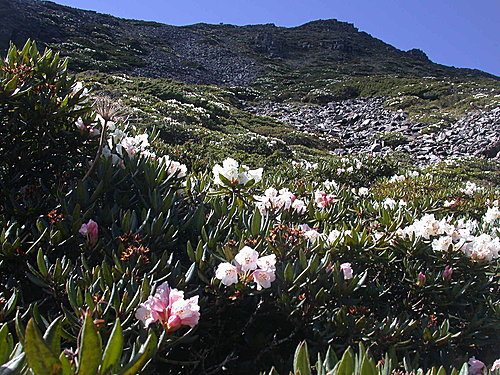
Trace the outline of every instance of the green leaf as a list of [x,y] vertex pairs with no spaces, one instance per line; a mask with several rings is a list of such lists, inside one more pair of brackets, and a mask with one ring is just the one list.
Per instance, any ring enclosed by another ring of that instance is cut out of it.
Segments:
[[54,353],[60,353],[61,324],[64,317],[60,316],[50,324],[45,333],[43,337],[46,343],[47,343]]
[[24,335],[25,330],[21,320],[21,315],[19,309],[16,313],[15,320],[15,326],[17,337],[18,337],[21,344],[24,345],[25,337],[25,333]]
[[43,339],[41,334],[35,324],[33,319],[30,319],[27,326],[25,336],[25,351],[28,363],[29,366],[35,375],[58,375],[62,374],[62,366],[59,360],[56,356],[46,344]]
[[106,374],[116,366],[119,362],[122,353],[123,345],[123,333],[119,317],[115,323],[108,342],[104,351],[100,373],[102,375]]
[[362,360],[361,367],[361,375],[377,375],[377,371],[376,370],[375,365],[371,359],[365,353]]
[[0,366],[0,375],[14,375],[19,374],[22,369],[24,366],[25,358],[25,354],[21,353],[8,362]]
[[37,260],[38,268],[42,276],[46,277],[48,273],[47,265],[46,264],[43,253],[41,248],[40,247],[37,256]]
[[59,357],[59,359],[62,365],[62,375],[73,375],[73,370],[72,372],[71,364],[67,357],[65,356],[64,352],[62,352]]
[[294,373],[301,375],[311,375],[311,368],[307,346],[306,341],[302,341],[304,342],[299,343],[295,352],[293,366],[294,364]]
[[251,232],[252,236],[256,236],[259,234],[261,226],[262,217],[259,210],[255,210],[252,218],[251,225]]
[[12,350],[12,342],[9,343],[9,333],[8,329],[7,324],[3,324],[1,328],[0,329],[0,364],[2,364],[6,362],[9,357],[10,353]]
[[338,362],[338,359],[334,351],[330,346],[329,346],[325,356],[324,362],[324,366],[328,372],[329,371],[332,370]]
[[96,375],[102,356],[102,349],[101,340],[93,321],[91,314],[86,314],[85,320],[80,339],[81,341],[79,351],[79,364],[77,372],[77,375]]
[[196,268],[196,263],[193,263],[188,270],[185,275],[185,282],[186,284],[189,283],[195,274]]
[[158,340],[154,332],[151,331],[146,342],[140,349],[136,356],[132,359],[130,363],[121,370],[118,375],[134,375],[138,374],[145,364],[153,357],[156,352],[158,348]]
[[336,371],[333,371],[338,375],[352,375],[354,370],[354,364],[352,355],[351,350],[349,347],[348,349],[346,349],[340,361],[339,361],[335,367]]

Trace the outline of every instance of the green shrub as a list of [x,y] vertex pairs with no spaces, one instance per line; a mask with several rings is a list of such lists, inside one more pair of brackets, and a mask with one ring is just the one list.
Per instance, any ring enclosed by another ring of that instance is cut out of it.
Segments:
[[89,114],[89,105],[83,87],[79,88],[74,77],[67,75],[67,60],[60,60],[59,55],[47,49],[42,56],[38,51],[35,43],[28,41],[22,50],[17,50],[14,46],[10,48],[6,59],[0,62],[0,174],[2,196],[6,198],[4,209],[28,212],[38,211],[29,205],[36,199],[41,203],[44,190],[50,190],[52,184],[64,185],[80,173],[78,165],[86,162],[85,145],[75,125],[77,118]]

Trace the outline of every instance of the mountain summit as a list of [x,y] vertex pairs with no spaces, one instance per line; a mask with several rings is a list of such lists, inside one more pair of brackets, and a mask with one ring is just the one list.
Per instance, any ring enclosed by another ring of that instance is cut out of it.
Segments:
[[189,83],[248,86],[261,77],[275,76],[302,81],[315,80],[318,75],[333,78],[349,75],[360,75],[389,74],[419,76],[482,77],[495,77],[478,70],[453,68],[434,63],[428,59],[424,52],[414,49],[404,52],[359,30],[352,24],[331,19],[313,21],[297,27],[279,27],[272,24],[243,26],[199,24],[179,27],[152,22],[122,19],[99,13],[71,8],[46,1],[20,0],[0,0],[0,48],[4,54],[11,40],[20,47],[28,38],[36,40],[40,47],[47,46],[61,51],[63,55],[71,57],[71,67],[74,71],[97,70],[104,72],[119,72],[138,76],[170,78]]

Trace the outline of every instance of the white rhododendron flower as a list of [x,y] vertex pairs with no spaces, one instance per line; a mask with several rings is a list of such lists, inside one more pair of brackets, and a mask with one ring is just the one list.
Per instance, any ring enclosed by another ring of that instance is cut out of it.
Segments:
[[235,257],[235,261],[241,266],[242,271],[246,271],[255,270],[257,267],[257,260],[259,256],[258,252],[248,246],[244,246],[240,251]]
[[500,250],[500,238],[493,238],[487,234],[482,234],[479,236],[474,238],[472,242],[467,246],[464,247],[465,253],[473,259],[479,261],[491,261],[498,258]]
[[442,236],[433,239],[432,244],[433,251],[447,251],[452,245],[452,250],[457,251],[461,251],[473,260],[479,262],[490,262],[499,257],[500,247],[500,238],[484,233],[475,236],[471,234],[478,228],[478,224],[474,221],[461,219],[457,221],[455,225],[451,224],[449,219],[436,220],[433,214],[423,216],[421,219],[416,221],[411,225],[407,227],[398,229],[396,234],[402,237],[409,237],[413,235],[429,240],[434,236]]
[[485,189],[476,185],[478,184],[473,183],[475,182],[467,181],[464,188],[461,188],[460,191],[467,195],[472,195],[476,192],[483,190]]
[[187,167],[179,162],[171,160],[168,155],[165,155],[158,159],[159,162],[164,164],[167,166],[168,174],[171,175],[175,173],[177,173],[177,177],[182,178],[186,176],[187,171]]
[[224,182],[221,180],[220,176],[222,176],[233,184],[243,185],[247,183],[251,180],[253,180],[256,182],[260,182],[262,178],[263,168],[259,168],[254,170],[250,170],[247,166],[243,165],[240,167],[238,162],[232,158],[228,158],[222,162],[222,166],[218,164],[214,166],[212,171],[214,176],[214,183],[220,186],[225,186]]
[[337,230],[332,230],[328,235],[327,239],[327,243],[331,245],[332,244],[342,235],[342,232],[341,232]]
[[238,282],[238,274],[237,267],[231,264],[226,262],[227,263],[221,263],[218,267],[215,274],[216,278],[221,280],[222,283],[227,286],[231,285]]
[[303,201],[299,199],[295,199],[292,204],[292,208],[296,213],[300,214],[304,214],[306,211],[307,207],[304,201]]
[[447,251],[453,244],[453,240],[451,236],[443,236],[433,240],[432,245],[433,250],[438,251]]
[[397,203],[394,199],[390,198],[386,198],[383,202],[383,206],[387,208],[394,209],[396,207]]
[[393,175],[389,180],[390,183],[399,182],[401,182],[405,180],[406,178],[406,176],[404,175]]
[[316,242],[321,236],[321,232],[320,234],[316,229],[310,228],[308,224],[301,224],[303,225],[299,225],[299,229],[304,232],[301,234],[312,243]]
[[275,281],[275,274],[273,271],[267,270],[257,270],[253,272],[253,278],[256,284],[256,288],[257,290],[261,290],[263,288],[268,288],[270,287],[272,282]]
[[344,279],[347,280],[351,279],[353,276],[353,271],[351,267],[351,263],[344,263],[340,265],[340,268],[343,273]]
[[228,286],[238,282],[239,276],[242,275],[242,279],[245,283],[252,279],[255,282],[257,290],[270,287],[272,282],[275,281],[276,261],[276,255],[272,254],[267,256],[260,257],[257,251],[247,246],[244,246],[235,257],[234,261],[235,265],[226,262],[219,264],[215,273],[215,277],[221,280],[222,284]]
[[369,193],[369,189],[366,187],[360,187],[358,190],[358,195],[362,196],[370,194]]
[[339,187],[338,183],[332,180],[328,180],[323,183],[325,189],[332,191],[330,190],[337,190]]
[[267,270],[275,271],[276,269],[275,264],[276,266],[276,256],[277,255],[274,254],[262,257],[261,257],[257,259],[257,265],[260,269]]
[[263,196],[253,196],[256,201],[256,205],[259,210],[263,215],[267,213],[275,213],[281,209],[291,209],[299,214],[303,214],[306,210],[307,207],[303,201],[299,199],[296,199],[295,195],[285,188],[278,191],[272,187],[265,191]]
[[488,209],[484,216],[484,222],[491,224],[500,219],[500,208],[497,206],[493,206],[489,208]]

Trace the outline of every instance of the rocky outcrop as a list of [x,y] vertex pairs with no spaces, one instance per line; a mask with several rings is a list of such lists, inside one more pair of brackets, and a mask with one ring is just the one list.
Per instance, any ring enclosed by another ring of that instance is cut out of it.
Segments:
[[407,153],[418,163],[425,164],[450,157],[471,156],[479,156],[493,158],[500,158],[500,107],[489,110],[471,112],[457,121],[442,127],[428,125],[410,120],[404,111],[393,112],[383,108],[384,98],[364,98],[319,105],[266,103],[247,108],[253,113],[275,118],[292,125],[302,131],[327,134],[338,138],[342,146],[332,151],[340,155],[361,153],[384,154],[395,151]]

